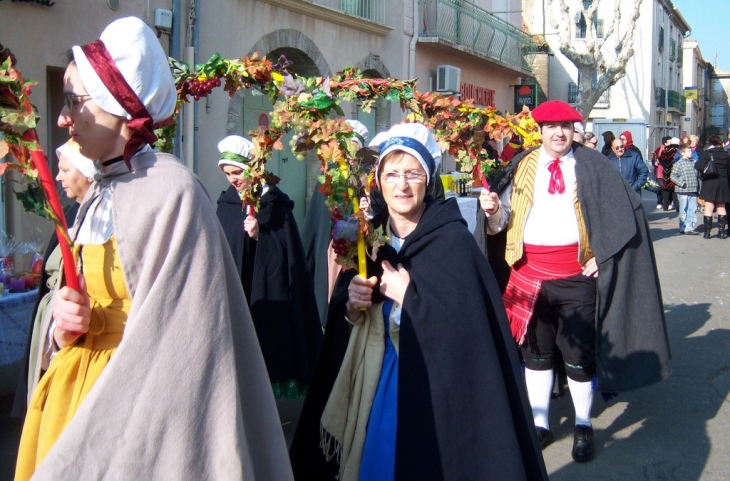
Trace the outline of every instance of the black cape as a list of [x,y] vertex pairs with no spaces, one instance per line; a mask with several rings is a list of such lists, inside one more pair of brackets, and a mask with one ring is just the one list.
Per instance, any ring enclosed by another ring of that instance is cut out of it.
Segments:
[[328,247],[331,239],[330,235],[331,229],[331,214],[325,204],[325,196],[318,191],[321,185],[317,183],[311,198],[302,229],[302,239],[307,269],[312,280],[318,311],[323,327],[326,322],[328,303],[328,290],[329,286],[328,275]]
[[[608,393],[625,392],[658,382],[671,374],[671,357],[658,272],[648,223],[641,199],[605,156],[574,141],[573,150],[576,161],[575,171],[578,188],[577,192],[591,245],[598,265],[596,324],[596,367],[599,390]],[[486,216],[479,210],[475,236],[488,256],[496,272],[501,273],[500,284],[506,283],[509,276],[509,268],[504,258],[507,228],[497,235],[486,235]],[[493,182],[492,190],[500,194],[512,182],[517,165],[531,150],[516,157]]]
[[[416,228],[407,238],[398,255],[389,245],[380,249],[377,263],[368,262],[369,275],[381,276],[380,260],[402,263],[412,277],[404,299],[400,330],[398,402],[395,479],[463,480],[472,479],[548,479],[538,442],[515,346],[510,333],[500,293],[490,268],[467,228],[454,199],[437,204],[429,195],[426,209]],[[334,461],[326,463],[319,447],[321,417],[346,350],[349,332],[344,316],[348,285],[355,272],[349,269],[340,275],[331,301],[325,338],[315,373],[290,450],[296,480],[332,480],[338,473]],[[376,226],[385,224],[388,213],[386,208],[372,221]],[[373,294],[379,294],[377,285]]]
[[[46,271],[46,264],[50,255],[59,243],[55,228],[44,253],[43,264],[38,292],[32,311],[29,323],[29,328],[25,351],[15,395],[11,416],[17,418],[24,418],[27,410],[28,382],[28,374],[31,340],[32,335],[34,328],[33,324],[35,320],[41,299],[51,291],[47,284],[49,277]],[[74,202],[65,213],[65,218],[68,226],[72,226],[79,208],[80,203]]]
[[304,385],[309,383],[322,337],[322,331],[314,299],[311,281],[307,273],[301,239],[292,213],[293,203],[281,190],[272,185],[261,198],[259,211],[255,214],[259,224],[259,237],[257,241],[252,240],[244,230],[243,224],[246,217],[237,191],[232,186],[218,198],[217,214],[228,240],[244,289],[271,381],[287,381],[293,379]]

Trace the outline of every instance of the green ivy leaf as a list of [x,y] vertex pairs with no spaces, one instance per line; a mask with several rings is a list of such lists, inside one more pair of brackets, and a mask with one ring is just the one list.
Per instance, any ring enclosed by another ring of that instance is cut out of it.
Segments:
[[27,212],[36,214],[43,218],[48,219],[48,216],[45,207],[45,196],[41,187],[33,184],[28,186],[27,190],[20,192],[14,191],[16,197],[20,202],[24,210]]

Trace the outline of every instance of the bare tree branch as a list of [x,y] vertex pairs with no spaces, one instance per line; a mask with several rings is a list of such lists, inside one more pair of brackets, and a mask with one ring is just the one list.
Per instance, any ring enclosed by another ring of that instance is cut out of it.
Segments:
[[[640,7],[643,0],[614,0],[612,20],[600,39],[597,34],[596,15],[603,0],[593,0],[588,7],[584,8],[582,0],[547,0],[546,5],[548,21],[558,35],[560,52],[575,65],[579,73],[576,109],[587,119],[593,107],[605,91],[613,85],[625,75],[626,66],[633,55],[634,36],[637,20],[640,14]],[[577,23],[571,19],[571,6],[573,11],[582,14],[586,29],[585,38],[578,42],[573,41],[576,36]],[[607,62],[604,56],[604,49],[607,39],[613,36],[616,40],[614,49],[615,55],[611,62]],[[627,25],[622,24],[621,3],[631,2],[633,9]],[[555,9],[559,10],[560,22],[555,20]],[[597,79],[594,83],[594,73]],[[620,32],[624,33],[619,37]]]

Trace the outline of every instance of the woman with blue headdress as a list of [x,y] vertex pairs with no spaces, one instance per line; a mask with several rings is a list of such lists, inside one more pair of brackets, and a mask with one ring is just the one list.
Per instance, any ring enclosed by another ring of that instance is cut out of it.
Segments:
[[369,145],[378,149],[379,157],[374,176],[387,206],[371,219],[375,227],[382,227],[389,240],[368,262],[368,279],[351,270],[342,272],[332,295],[323,346],[290,452],[296,480],[489,479],[497,474],[504,479],[548,479],[537,440],[517,356],[494,275],[470,232],[454,198],[438,204],[428,192],[428,186],[435,180],[441,152],[432,134],[422,124],[404,123],[376,136]]

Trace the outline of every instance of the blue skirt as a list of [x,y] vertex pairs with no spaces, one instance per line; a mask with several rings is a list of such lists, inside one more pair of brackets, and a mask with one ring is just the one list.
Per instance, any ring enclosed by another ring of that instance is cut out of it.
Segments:
[[369,418],[361,463],[359,481],[392,481],[394,477],[397,418],[398,378],[398,358],[396,350],[389,335],[389,315],[394,302],[389,299],[383,304],[383,314],[385,326],[385,349],[383,363],[375,396]]

